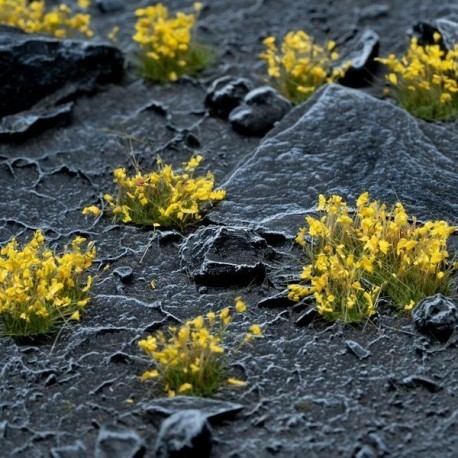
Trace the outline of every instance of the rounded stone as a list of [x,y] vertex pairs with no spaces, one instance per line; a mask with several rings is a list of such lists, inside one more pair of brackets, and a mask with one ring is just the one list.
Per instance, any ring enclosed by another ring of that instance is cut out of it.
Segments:
[[449,298],[445,297],[441,294],[435,295],[421,300],[412,311],[412,316],[415,327],[421,332],[431,335],[441,341],[447,341],[458,326],[458,306]]

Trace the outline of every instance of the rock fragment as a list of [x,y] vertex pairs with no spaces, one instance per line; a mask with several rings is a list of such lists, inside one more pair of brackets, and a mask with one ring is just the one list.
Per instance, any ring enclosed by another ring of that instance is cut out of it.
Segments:
[[212,445],[212,431],[206,417],[198,410],[193,409],[180,411],[172,415],[162,423],[156,443],[155,452],[157,458],[206,458],[210,456]]
[[121,0],[96,0],[96,5],[100,12],[106,14],[122,11],[125,9],[125,5],[123,1]]
[[292,106],[290,102],[282,96],[274,89],[268,86],[262,86],[251,91],[246,95],[241,105],[233,110],[229,115],[229,119],[234,129],[239,132],[245,135],[262,136],[264,135],[291,110]]
[[345,343],[346,347],[349,351],[349,352],[353,354],[361,360],[363,360],[371,356],[372,354],[371,352],[363,347],[358,343],[352,340],[346,340]]
[[215,80],[208,89],[205,101],[205,104],[213,115],[223,118],[227,118],[232,110],[241,104],[245,96],[253,87],[251,81],[245,78],[240,78],[229,76],[225,76]]
[[29,110],[19,113],[5,116],[0,119],[0,141],[12,141],[24,139],[38,132],[40,132],[48,128],[66,124],[70,121],[74,102],[69,102],[64,104],[50,107],[43,108],[36,106]]
[[180,252],[182,268],[199,284],[210,286],[227,286],[245,284],[264,279],[268,265],[268,261],[273,255],[273,250],[267,245],[266,241],[251,230],[240,227],[207,226],[201,228],[185,240],[181,247]]
[[86,448],[82,442],[78,440],[74,444],[65,446],[52,448],[50,452],[52,458],[87,458],[87,452]]
[[376,64],[374,60],[378,55],[380,40],[379,36],[373,29],[366,29],[361,33],[356,35],[350,42],[345,45],[347,49],[342,52],[340,61],[343,65],[347,61],[351,62],[350,66],[347,70],[344,77],[340,79],[340,83],[346,86],[353,87],[361,87],[366,85],[372,80],[372,76],[375,70]]
[[437,294],[433,296],[425,298],[416,305],[412,311],[412,318],[415,326],[420,332],[431,335],[440,341],[447,341],[453,333],[458,327],[458,306],[449,298],[445,297],[441,294]]
[[444,49],[451,50],[458,42],[458,23],[446,18],[441,18],[431,22],[419,22],[412,27],[410,34],[418,39],[419,44],[424,45],[435,44],[434,33],[441,33],[441,39],[439,42]]
[[99,432],[96,443],[94,454],[95,458],[140,458],[144,455],[145,449],[145,445],[143,440],[135,430],[125,428],[109,426],[111,427],[103,427]]
[[142,404],[142,410],[155,417],[160,414],[169,416],[180,411],[191,410],[199,410],[208,420],[212,424],[216,422],[224,421],[233,419],[244,407],[240,404],[207,398],[199,398],[187,396],[177,396],[173,398],[159,398],[147,403]]
[[314,321],[321,319],[321,316],[317,310],[313,307],[304,312],[295,322],[296,325],[300,327],[304,326],[308,326],[310,324]]
[[409,388],[424,387],[429,391],[433,393],[437,392],[443,389],[442,386],[430,378],[422,375],[412,375],[402,379],[401,383],[404,387]]
[[129,266],[122,266],[115,268],[113,271],[113,275],[114,275],[120,279],[122,283],[126,284],[131,282],[133,278],[133,269]]
[[0,31],[0,117],[29,109],[40,100],[61,89],[66,85],[77,83],[82,85],[86,89],[88,84],[94,86],[98,83],[118,82],[122,78],[124,62],[123,53],[111,45],[74,40],[62,40],[52,37],[27,34],[3,28]]

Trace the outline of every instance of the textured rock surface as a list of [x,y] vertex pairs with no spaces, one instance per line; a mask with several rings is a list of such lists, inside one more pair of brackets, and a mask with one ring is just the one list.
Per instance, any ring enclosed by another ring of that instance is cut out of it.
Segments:
[[162,423],[156,444],[155,453],[157,458],[209,458],[212,446],[212,432],[205,416],[198,410],[194,409],[192,410],[184,410],[173,414]]
[[416,328],[423,333],[429,334],[442,341],[449,339],[452,334],[458,329],[458,308],[454,301],[439,294],[426,298],[419,302],[412,311],[412,318]]
[[352,200],[362,192],[367,191],[374,197],[389,203],[400,199],[417,218],[441,218],[455,220],[458,208],[455,196],[458,175],[456,164],[456,132],[443,125],[430,125],[422,122],[390,103],[373,98],[359,91],[336,85],[329,85],[291,113],[265,138],[257,149],[234,173],[223,185],[229,196],[211,215],[212,220],[225,223],[234,222],[263,226],[290,229],[292,236],[302,223],[304,210],[314,205],[319,194],[339,194]]
[[26,110],[43,98],[60,89],[68,83],[80,82],[86,86],[88,82],[95,83],[104,83],[120,81],[123,70],[124,58],[119,50],[107,44],[96,44],[67,40],[60,40],[49,37],[32,36],[23,33],[0,30],[0,116]]
[[[431,449],[439,457],[454,458],[458,447],[457,426],[458,369],[453,338],[442,345],[415,332],[411,317],[383,314],[360,327],[332,325],[313,318],[311,304],[292,305],[287,302],[260,308],[256,304],[283,292],[288,281],[296,281],[304,261],[301,251],[290,240],[315,201],[317,192],[335,190],[357,192],[376,178],[375,196],[394,198],[399,188],[410,209],[432,217],[450,216],[451,194],[447,191],[448,173],[444,172],[445,191],[434,172],[450,162],[446,155],[456,150],[457,124],[421,124],[384,102],[376,102],[363,94],[383,95],[383,76],[379,68],[372,86],[357,94],[371,105],[366,109],[353,94],[346,111],[340,98],[308,105],[313,129],[305,127],[303,144],[320,145],[326,173],[318,167],[318,156],[310,163],[298,162],[293,178],[274,186],[282,162],[271,159],[273,179],[256,156],[260,138],[239,136],[227,121],[208,116],[204,103],[207,89],[215,79],[228,75],[260,81],[265,75],[258,58],[265,35],[283,36],[288,30],[306,29],[322,41],[340,39],[355,29],[371,28],[381,36],[380,56],[405,49],[406,30],[418,21],[429,22],[457,11],[449,0],[426,1],[380,2],[382,9],[367,0],[342,0],[338,2],[269,0],[211,0],[201,13],[199,37],[219,48],[221,63],[198,78],[186,78],[173,85],[157,86],[140,80],[132,69],[120,84],[75,100],[71,122],[25,139],[19,144],[0,144],[0,244],[16,235],[23,242],[39,226],[58,250],[78,234],[95,241],[98,249],[97,264],[113,266],[95,285],[93,301],[79,323],[68,324],[57,337],[46,342],[20,345],[5,337],[0,340],[0,457],[49,457],[50,450],[82,443],[88,457],[93,456],[102,425],[117,425],[137,432],[146,445],[145,456],[152,456],[162,419],[182,408],[197,408],[206,415],[220,410],[222,422],[209,417],[213,431],[213,458],[373,456],[431,458]],[[113,191],[113,168],[130,166],[129,157],[131,150],[142,168],[149,169],[158,153],[164,161],[179,165],[195,151],[198,140],[206,169],[214,171],[218,185],[246,172],[252,163],[260,167],[258,179],[242,184],[243,189],[230,188],[228,199],[235,213],[226,208],[223,216],[231,227],[241,218],[258,227],[257,232],[277,253],[264,283],[237,287],[200,287],[181,270],[180,245],[198,226],[183,235],[173,231],[151,233],[140,228],[113,224],[111,218],[90,219],[79,214],[85,205],[100,203],[103,193]],[[153,384],[140,383],[139,376],[152,365],[136,345],[140,338],[198,315],[232,305],[239,294],[249,306],[235,332],[243,335],[249,324],[260,323],[267,337],[228,359],[232,373],[249,384],[239,389],[222,389],[211,406],[187,399],[177,406],[162,397],[164,393]],[[143,0],[129,0],[122,11],[102,14],[92,6],[94,26],[101,37],[120,24],[119,47],[131,50],[136,8],[146,5]],[[376,173],[381,151],[391,150],[388,160],[399,172],[384,189]],[[294,117],[302,114],[302,106],[289,114],[269,138],[281,136],[285,149]],[[361,361],[347,350],[346,341],[356,341],[373,355]],[[124,284],[113,270],[127,266],[132,269],[132,279]],[[417,190],[428,180],[439,183],[435,189]],[[421,375],[442,389],[432,393]],[[169,0],[172,9],[183,9],[182,0]],[[234,206],[239,194],[245,195],[245,204]],[[294,325],[303,316],[305,328]],[[157,289],[149,287],[153,278]]]

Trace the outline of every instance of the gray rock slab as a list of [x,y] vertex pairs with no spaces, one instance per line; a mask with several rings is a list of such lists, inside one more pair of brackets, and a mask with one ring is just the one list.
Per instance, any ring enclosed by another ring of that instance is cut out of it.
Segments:
[[222,186],[227,192],[227,199],[212,212],[209,218],[216,222],[228,224],[238,223],[284,230],[287,235],[294,236],[298,226],[302,225],[305,212],[313,207],[320,193],[343,195],[351,205],[360,193],[369,191],[370,195],[387,203],[403,202],[408,212],[421,219],[428,218],[455,220],[458,207],[456,196],[458,177],[456,163],[458,156],[456,149],[458,135],[445,124],[429,124],[415,118],[391,102],[380,100],[362,92],[337,85],[327,85],[308,101],[294,109],[279,124],[244,161]]

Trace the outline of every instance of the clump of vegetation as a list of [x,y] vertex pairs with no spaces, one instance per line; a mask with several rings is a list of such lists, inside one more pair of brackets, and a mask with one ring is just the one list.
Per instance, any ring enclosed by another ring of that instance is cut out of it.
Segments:
[[[246,382],[228,376],[228,371],[226,358],[227,350],[225,344],[230,333],[229,327],[232,321],[231,308],[225,308],[218,313],[211,312],[203,316],[199,316],[179,327],[169,327],[167,336],[161,331],[156,333],[155,337],[150,336],[139,342],[140,348],[154,360],[154,369],[145,372],[142,376],[142,380],[155,380],[161,385],[168,395],[172,397],[178,394],[207,397],[213,395],[221,386],[226,385],[245,386]],[[251,325],[239,345],[249,342],[262,335],[261,327],[257,325]],[[247,307],[241,298],[237,298],[235,306],[237,313],[243,313]]]
[[213,52],[211,48],[198,42],[196,38],[196,20],[202,6],[200,2],[194,4],[195,14],[186,14],[178,11],[175,15],[171,16],[168,9],[162,3],[136,10],[138,20],[135,26],[136,32],[132,39],[140,45],[139,69],[143,76],[158,82],[176,81],[182,75],[192,75],[208,66],[213,58]]
[[418,44],[417,38],[413,38],[410,42],[410,46],[405,55],[400,57],[392,55],[377,60],[389,67],[390,72],[386,77],[389,87],[388,92],[397,100],[400,105],[415,116],[427,120],[446,120],[456,118],[458,114],[458,44],[448,51],[442,48],[440,44],[442,38],[439,33],[434,33],[435,44],[422,46]]
[[68,320],[79,320],[81,312],[90,300],[89,292],[94,278],[83,273],[91,266],[97,252],[91,241],[83,250],[84,238],[76,237],[69,247],[65,247],[63,255],[59,256],[46,247],[44,235],[38,230],[22,250],[18,248],[18,242],[14,239],[0,250],[0,321],[2,334],[18,337],[44,335],[51,333],[57,325]]
[[330,41],[323,47],[315,42],[313,38],[303,31],[292,31],[287,33],[279,50],[276,43],[276,38],[272,36],[268,37],[264,40],[265,52],[259,56],[268,63],[268,75],[275,86],[283,95],[294,103],[300,103],[306,100],[323,84],[334,82],[345,75],[349,62],[342,66],[336,67],[336,62],[339,56],[335,49],[336,45],[334,41]]
[[368,193],[364,193],[357,199],[355,212],[351,213],[342,197],[335,195],[327,199],[320,195],[318,209],[324,215],[319,219],[306,217],[307,227],[301,228],[295,240],[305,248],[311,262],[305,266],[301,275],[302,283],[289,285],[289,299],[298,300],[313,294],[317,303],[317,310],[325,318],[331,320],[339,319],[345,322],[356,322],[375,314],[378,299],[382,296],[390,300],[400,311],[411,310],[416,303],[425,297],[438,293],[450,294],[451,265],[447,261],[447,238],[456,230],[444,221],[429,221],[419,225],[414,218],[410,218],[400,202],[390,208],[377,201],[370,201]]
[[[30,2],[29,0],[0,0],[0,23],[20,28],[28,33],[40,33],[52,35],[59,38],[64,38],[70,35],[79,34],[89,37],[94,36],[90,26],[91,16],[85,13],[74,13],[70,7],[64,4],[47,8],[45,0],[34,0]],[[89,5],[89,0],[79,0],[78,4],[81,10],[85,10]]]
[[[183,172],[174,172],[171,165],[165,165],[159,158],[157,171],[143,174],[139,171],[132,177],[127,176],[125,168],[115,169],[114,174],[117,191],[116,197],[106,193],[104,199],[107,205],[104,209],[113,214],[115,221],[157,227],[176,227],[183,228],[201,219],[203,210],[210,205],[224,199],[226,194],[225,190],[214,190],[214,176],[209,172],[204,176],[193,178],[194,171],[202,161],[202,156],[198,155],[191,158],[189,162],[183,164]],[[83,209],[83,214],[99,215],[102,211],[97,206],[90,206]]]

